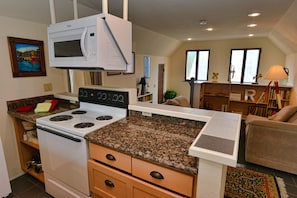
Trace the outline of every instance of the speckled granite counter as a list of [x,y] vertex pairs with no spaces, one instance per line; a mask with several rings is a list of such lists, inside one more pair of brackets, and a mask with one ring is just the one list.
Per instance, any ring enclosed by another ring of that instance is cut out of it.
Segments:
[[13,117],[21,119],[30,122],[35,123],[36,119],[40,117],[46,116],[52,114],[57,113],[76,108],[80,105],[77,104],[73,104],[68,101],[59,99],[59,102],[54,111],[46,113],[34,113],[34,111],[33,110],[28,112],[18,112],[15,110],[19,107],[27,105],[35,105],[38,103],[43,102],[46,100],[55,99],[53,95],[44,95],[46,96],[41,96],[16,100],[8,101],[7,102],[7,106],[8,114],[12,116]]
[[97,131],[88,134],[85,138],[91,142],[114,149],[121,152],[125,153],[137,158],[141,159],[167,167],[169,167],[190,174],[197,174],[197,158],[188,155],[188,150],[193,141],[203,127],[205,122],[196,121],[179,118],[167,117],[168,116],[154,115],[151,117],[141,115],[142,112],[130,111],[130,116],[117,122],[107,126]]

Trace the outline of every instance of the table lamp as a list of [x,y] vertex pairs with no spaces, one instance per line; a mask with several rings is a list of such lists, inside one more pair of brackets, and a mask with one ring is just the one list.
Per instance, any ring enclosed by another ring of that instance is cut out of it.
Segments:
[[266,74],[265,73],[264,79],[270,80],[270,85],[271,81],[274,81],[275,87],[276,99],[278,107],[280,110],[282,107],[280,95],[280,92],[278,84],[278,80],[287,79],[288,79],[288,75],[285,70],[283,66],[278,65],[275,65],[271,66]]

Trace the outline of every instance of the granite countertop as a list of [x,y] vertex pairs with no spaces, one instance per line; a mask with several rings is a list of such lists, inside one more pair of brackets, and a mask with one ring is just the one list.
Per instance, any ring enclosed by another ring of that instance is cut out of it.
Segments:
[[40,96],[29,98],[22,99],[10,101],[7,101],[7,104],[8,114],[12,116],[13,117],[21,119],[30,122],[35,123],[37,118],[57,113],[69,110],[71,109],[78,108],[79,104],[75,104],[69,103],[69,101],[58,99],[59,101],[58,105],[57,105],[53,111],[44,113],[34,113],[34,110],[33,110],[26,112],[18,112],[15,110],[19,107],[29,105],[35,105],[38,103],[43,102],[46,100],[57,99],[52,95],[48,95],[44,96]]
[[123,119],[89,134],[85,136],[86,139],[93,143],[107,147],[124,153],[136,158],[142,159],[163,166],[168,167],[193,175],[198,173],[197,167],[198,159],[187,154],[190,146],[203,127],[205,122],[196,121],[152,114],[154,115],[152,117],[144,116],[139,112],[134,111],[130,111],[130,115]]

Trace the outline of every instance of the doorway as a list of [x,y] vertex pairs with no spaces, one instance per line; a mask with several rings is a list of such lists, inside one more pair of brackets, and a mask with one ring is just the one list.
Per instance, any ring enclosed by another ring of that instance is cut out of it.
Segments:
[[164,68],[164,64],[159,64],[158,67],[158,104],[163,103],[163,99],[164,87],[164,72],[165,74]]

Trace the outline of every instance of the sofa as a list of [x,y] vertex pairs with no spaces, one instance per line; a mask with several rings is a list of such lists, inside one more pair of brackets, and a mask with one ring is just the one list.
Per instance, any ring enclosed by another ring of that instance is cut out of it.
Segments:
[[186,107],[191,107],[191,106],[186,97],[182,96],[176,96],[175,98],[167,100],[164,104],[169,105],[179,106]]
[[246,126],[245,131],[245,160],[248,162],[279,170],[295,174],[297,174],[297,106],[290,105],[285,107],[278,112],[274,115],[267,118],[254,115],[247,115],[245,122]]

